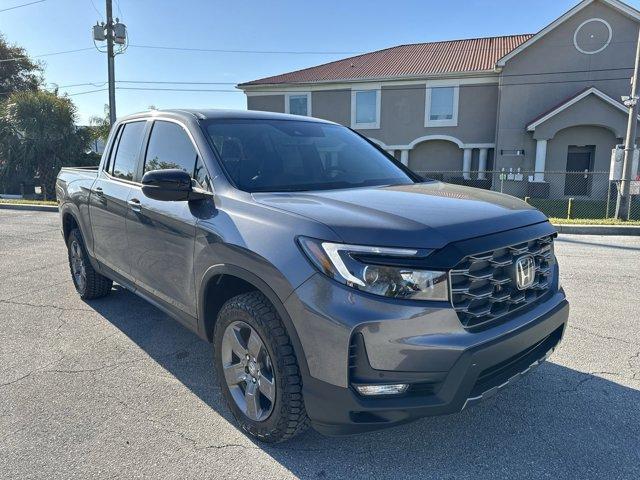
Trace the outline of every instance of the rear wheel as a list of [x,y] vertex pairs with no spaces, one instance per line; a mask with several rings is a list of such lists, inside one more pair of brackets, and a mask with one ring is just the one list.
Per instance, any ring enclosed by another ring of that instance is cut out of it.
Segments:
[[76,290],[82,299],[88,300],[102,297],[111,292],[113,281],[95,271],[91,264],[85,248],[81,234],[79,229],[74,229],[70,233],[67,241],[69,264],[73,282]]
[[272,443],[284,441],[305,430],[309,425],[302,397],[302,381],[296,357],[286,330],[272,304],[260,292],[249,292],[230,299],[220,310],[214,332],[214,361],[219,383],[228,406],[242,429],[259,440]]

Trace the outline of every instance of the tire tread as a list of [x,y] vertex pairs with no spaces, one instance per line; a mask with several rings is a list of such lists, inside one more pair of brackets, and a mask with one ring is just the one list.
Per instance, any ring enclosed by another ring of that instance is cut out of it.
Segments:
[[[226,302],[220,310],[216,324],[216,330],[226,322],[220,320],[231,315],[234,310],[243,310],[253,317],[262,328],[277,358],[273,359],[277,374],[283,381],[284,391],[278,392],[284,400],[280,403],[279,418],[274,428],[267,431],[257,428],[255,424],[237,416],[233,407],[231,410],[243,429],[253,436],[265,442],[274,443],[286,441],[308,429],[310,425],[306,412],[302,392],[302,377],[290,338],[277,312],[271,303],[261,292],[251,291],[232,298]],[[223,332],[216,332],[217,336]]]

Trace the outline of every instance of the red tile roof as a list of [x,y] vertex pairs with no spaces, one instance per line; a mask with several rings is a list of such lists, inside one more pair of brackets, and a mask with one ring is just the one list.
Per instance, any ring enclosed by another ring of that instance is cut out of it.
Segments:
[[336,61],[313,67],[256,80],[240,84],[240,87],[256,85],[277,84],[308,83],[343,80],[396,78],[492,70],[499,59],[533,36],[533,34],[518,35],[423,43],[397,46]]

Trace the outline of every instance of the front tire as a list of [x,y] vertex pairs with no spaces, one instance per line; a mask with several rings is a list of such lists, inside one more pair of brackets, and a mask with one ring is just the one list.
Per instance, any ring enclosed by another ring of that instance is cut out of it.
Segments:
[[79,229],[75,229],[70,232],[67,242],[69,265],[73,282],[76,290],[83,300],[95,299],[106,296],[112,289],[113,281],[95,271],[90,261]]
[[307,429],[309,424],[302,396],[302,380],[296,357],[289,337],[283,324],[274,307],[262,293],[255,291],[236,296],[225,303],[218,315],[214,332],[214,362],[218,380],[226,402],[240,427],[251,436],[263,442],[274,443],[285,441]]

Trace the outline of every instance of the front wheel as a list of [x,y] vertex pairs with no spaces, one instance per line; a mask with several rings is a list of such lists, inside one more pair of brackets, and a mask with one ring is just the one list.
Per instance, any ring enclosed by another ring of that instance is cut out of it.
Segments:
[[286,440],[305,430],[309,426],[302,396],[302,381],[296,357],[286,330],[272,304],[260,292],[250,292],[231,298],[220,310],[214,332],[214,362],[218,378],[225,400],[241,428],[255,438],[265,442],[274,443]]
[[75,229],[70,232],[67,242],[69,265],[74,285],[76,290],[81,298],[85,300],[99,298],[104,296],[111,292],[113,281],[95,271],[91,264],[83,242],[82,235],[78,229]]

